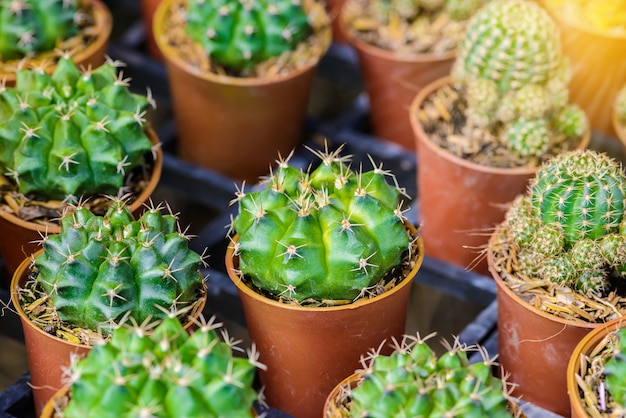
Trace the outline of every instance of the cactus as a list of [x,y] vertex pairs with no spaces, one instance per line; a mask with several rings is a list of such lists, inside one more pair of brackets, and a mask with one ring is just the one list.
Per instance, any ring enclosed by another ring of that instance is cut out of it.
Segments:
[[257,361],[257,354],[253,349],[248,351],[249,358],[234,357],[233,353],[234,343],[224,331],[225,342],[219,338],[216,329],[221,325],[212,321],[199,323],[197,329],[189,336],[176,318],[167,316],[153,330],[140,326],[122,326],[115,329],[110,340],[95,346],[85,358],[78,361],[73,359],[70,369],[70,401],[62,412],[65,418],[96,416],[103,418],[128,416],[143,417],[253,417],[253,403],[258,397],[252,386],[256,367],[263,368]]
[[238,196],[239,211],[232,225],[239,237],[236,246],[241,272],[250,278],[254,285],[273,294],[297,301],[313,299],[351,300],[384,278],[389,271],[400,263],[402,255],[409,247],[409,238],[403,222],[398,187],[387,182],[385,177],[392,175],[380,167],[366,172],[353,172],[348,165],[349,156],[340,156],[341,147],[333,152],[314,151],[323,162],[313,172],[303,172],[290,165],[287,160],[281,162],[275,173],[267,181],[267,188],[249,193],[241,192]]
[[178,229],[177,218],[171,214],[162,214],[159,206],[150,208],[136,221],[123,199],[114,199],[104,217],[95,215],[86,208],[79,206],[65,213],[61,220],[61,233],[46,236],[43,240],[43,251],[34,261],[36,272],[36,283],[50,298],[60,320],[75,326],[108,333],[124,316],[130,314],[134,320],[141,322],[149,318],[158,319],[164,316],[163,309],[181,309],[192,304],[197,300],[203,284],[199,269],[202,257],[188,247],[188,238]]
[[400,344],[395,343],[395,351],[387,356],[372,352],[367,356],[362,358],[363,370],[358,373],[362,375],[361,382],[347,393],[351,399],[348,403],[349,417],[432,417],[453,416],[476,417],[510,417],[508,387],[504,382],[493,375],[492,367],[494,363],[484,354],[484,361],[470,364],[467,353],[478,348],[461,345],[458,341],[442,355],[438,357],[423,339],[418,337],[404,338]]
[[16,87],[0,88],[0,169],[14,180],[22,194],[35,194],[39,198],[63,200],[67,198],[105,194],[115,195],[123,185],[129,171],[144,163],[145,154],[151,151],[152,145],[146,133],[147,124],[145,117],[151,98],[131,93],[122,73],[117,75],[118,62],[110,61],[96,69],[81,73],[68,56],[59,60],[53,75],[49,75],[40,69],[23,69],[16,73]]
[[541,167],[531,182],[528,195],[520,196],[506,214],[506,221],[511,230],[514,241],[520,249],[522,271],[529,276],[539,276],[552,281],[569,285],[580,290],[598,293],[608,287],[607,277],[613,272],[621,272],[626,264],[626,223],[624,217],[626,206],[626,178],[616,162],[604,154],[593,151],[573,151],[552,158]]
[[[579,138],[586,132],[588,123],[585,115],[578,105],[567,105],[569,68],[560,46],[558,29],[547,13],[533,2],[521,0],[504,0],[488,4],[475,14],[468,24],[467,31],[460,47],[452,72],[455,83],[466,90],[468,122],[482,128],[495,130],[502,125],[502,143],[522,158],[542,156],[551,147],[550,139],[556,134],[570,138]],[[520,120],[535,120],[534,125],[541,124],[550,128],[530,131],[510,126]]]
[[606,388],[615,402],[623,408],[626,408],[626,385],[623,383],[626,375],[626,360],[624,356],[626,355],[626,328],[620,328],[615,332],[615,336],[613,340],[612,352],[604,364],[603,374],[605,379]]
[[55,49],[59,40],[64,40],[76,34],[77,30],[76,24],[80,17],[79,0],[15,0],[13,1],[3,1],[0,5],[0,60],[6,61],[31,56],[37,53]]
[[251,67],[270,58],[292,50],[311,33],[308,17],[298,0],[221,0],[217,1],[189,0],[188,5],[186,31],[187,35],[200,45],[214,61],[228,68],[239,70]]

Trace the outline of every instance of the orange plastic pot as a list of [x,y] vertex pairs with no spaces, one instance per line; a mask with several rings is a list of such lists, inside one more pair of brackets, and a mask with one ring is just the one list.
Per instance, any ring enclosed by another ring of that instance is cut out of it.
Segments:
[[411,103],[415,96],[428,84],[449,74],[456,56],[456,51],[440,54],[401,54],[369,44],[355,37],[346,26],[345,17],[345,12],[342,12],[340,20],[347,42],[355,48],[366,91],[369,99],[369,116],[373,132],[376,136],[399,145],[408,150],[416,150],[416,144],[408,114]]
[[[177,154],[183,159],[204,167],[214,170],[238,180],[256,183],[259,177],[268,173],[278,154],[285,156],[300,144],[303,134],[303,124],[307,109],[312,84],[319,59],[293,71],[269,77],[259,78],[253,77],[241,78],[201,71],[181,58],[177,48],[169,44],[165,31],[165,24],[171,12],[173,0],[163,0],[157,10],[153,22],[153,28],[157,44],[163,55],[167,69],[174,114],[177,127]],[[328,34],[324,53],[330,44],[330,30]]]
[[[427,243],[426,253],[434,258],[465,268],[471,268],[479,274],[489,275],[488,264],[484,253],[489,237],[495,226],[503,220],[507,206],[519,194],[525,192],[529,181],[535,174],[537,168],[498,168],[477,164],[458,157],[434,143],[425,132],[418,117],[418,112],[427,96],[446,85],[452,84],[449,76],[435,81],[420,91],[411,104],[410,111],[410,122],[418,145],[417,160],[417,179],[420,207],[421,234]],[[588,132],[578,147],[582,149],[586,148],[591,137]]]
[[[0,251],[8,276],[11,277],[24,258],[29,256],[39,248],[38,242],[47,234],[55,234],[60,232],[60,225],[56,222],[38,223],[27,221],[0,207]],[[158,147],[156,153],[156,158],[153,163],[151,178],[146,187],[131,204],[130,209],[136,217],[143,213],[145,204],[156,189],[162,174],[162,149]],[[146,132],[153,144],[158,144],[159,140],[154,130],[151,128]]]
[[[258,294],[244,283],[237,275],[232,244],[226,252],[226,265],[229,276],[236,286],[242,302],[247,325],[251,339],[255,343],[260,355],[259,361],[267,366],[267,371],[260,371],[260,379],[265,389],[266,401],[272,407],[298,418],[318,418],[322,415],[326,398],[336,384],[360,367],[360,357],[370,349],[379,347],[384,340],[391,341],[392,336],[399,340],[404,335],[411,285],[423,259],[423,240],[419,238],[419,255],[411,272],[394,288],[372,299],[363,299],[347,305],[328,307],[306,307],[281,303]],[[383,352],[388,355],[393,350],[385,344]]]

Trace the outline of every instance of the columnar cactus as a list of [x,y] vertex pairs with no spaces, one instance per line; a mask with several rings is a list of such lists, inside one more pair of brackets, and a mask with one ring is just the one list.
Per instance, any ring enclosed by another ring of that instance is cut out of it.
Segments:
[[216,331],[221,324],[216,324],[212,321],[202,323],[190,336],[183,328],[177,318],[167,316],[156,328],[147,330],[140,326],[123,326],[115,329],[109,341],[96,345],[84,359],[73,361],[70,370],[70,400],[63,412],[65,418],[96,416],[103,418],[131,417],[227,417],[253,417],[253,402],[259,397],[252,387],[256,367],[263,368],[257,361],[257,353],[253,350],[248,352],[249,358],[235,357],[233,353],[234,344],[224,331],[225,341],[221,340]]
[[76,34],[78,21],[81,13],[78,0],[15,0],[0,2],[0,60],[4,61],[26,57],[39,52],[54,50],[59,40],[64,40]]
[[569,80],[568,63],[561,50],[558,29],[547,13],[533,2],[522,0],[503,0],[488,4],[475,14],[470,21],[463,41],[460,47],[452,72],[455,83],[465,88],[467,93],[467,118],[472,125],[492,129],[502,126],[504,144],[521,157],[534,157],[542,155],[549,150],[551,133],[559,133],[568,138],[580,138],[587,129],[587,118],[578,106],[568,103],[567,84]]
[[626,205],[626,178],[617,163],[604,154],[591,151],[574,151],[554,157],[539,169],[529,188],[529,194],[518,198],[506,216],[515,242],[520,249],[520,266],[526,275],[539,276],[552,281],[570,285],[583,291],[600,292],[607,287],[607,276],[613,272],[626,271],[626,223],[624,216]]
[[367,172],[353,172],[347,164],[350,158],[340,156],[341,148],[332,153],[316,152],[323,162],[312,172],[303,172],[283,161],[262,190],[249,193],[240,193],[238,197],[239,211],[232,226],[239,237],[236,246],[241,272],[250,278],[254,285],[271,293],[299,301],[311,298],[316,299],[351,300],[381,280],[389,271],[400,263],[402,255],[409,247],[409,238],[403,222],[399,189],[385,180],[388,172],[379,167]]
[[303,9],[300,0],[221,0],[217,1],[199,0],[189,0],[188,4],[186,33],[199,44],[215,62],[232,69],[239,70],[253,66],[260,62],[279,55],[287,51],[294,50],[297,44],[304,40],[311,32],[307,14]]
[[620,328],[616,333],[615,343],[612,354],[604,365],[603,376],[604,374],[606,387],[614,402],[615,402],[623,408],[621,411],[623,413],[626,409],[626,385],[625,381],[626,377],[626,328]]
[[391,355],[385,356],[375,353],[363,358],[362,381],[354,388],[349,391],[349,417],[432,417],[453,416],[476,417],[510,417],[508,389],[502,380],[494,377],[492,369],[493,363],[485,356],[484,361],[471,364],[468,359],[468,352],[477,348],[464,346],[457,342],[445,353],[439,357],[434,353],[425,340],[405,338]]
[[188,248],[188,238],[178,228],[177,219],[174,215],[161,213],[161,207],[153,207],[136,220],[123,200],[115,199],[104,216],[97,216],[84,207],[77,207],[67,212],[61,219],[61,233],[46,236],[43,241],[44,251],[33,261],[37,272],[36,282],[49,296],[57,314],[61,320],[76,326],[106,333],[128,313],[139,323],[149,318],[155,319],[164,317],[164,310],[179,310],[197,301],[204,281],[198,269],[202,260],[200,255]]
[[152,151],[152,144],[146,133],[147,125],[145,115],[151,101],[148,97],[131,93],[122,73],[116,74],[119,63],[110,61],[98,68],[81,73],[69,57],[62,57],[50,76],[42,70],[19,70],[16,76],[16,88],[0,87],[0,169],[14,180],[22,194],[35,194],[38,198],[65,199],[69,196],[79,197],[100,194],[117,194],[130,170],[144,163],[145,154]]

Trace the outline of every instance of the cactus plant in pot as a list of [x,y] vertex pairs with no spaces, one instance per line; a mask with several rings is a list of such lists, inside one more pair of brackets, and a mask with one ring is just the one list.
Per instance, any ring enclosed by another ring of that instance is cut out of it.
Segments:
[[163,0],[155,13],[153,28],[158,47],[164,56],[167,68],[178,134],[177,149],[182,158],[240,180],[256,181],[260,175],[265,175],[277,152],[285,155],[300,143],[303,132],[303,124],[315,71],[320,58],[325,53],[331,42],[330,20],[322,4],[315,0],[271,0],[255,1],[225,0],[216,2],[192,0]]
[[570,413],[566,387],[566,370],[568,361],[575,347],[584,336],[602,324],[623,315],[626,311],[623,274],[626,263],[626,236],[624,232],[624,206],[626,202],[626,179],[618,163],[602,153],[578,150],[559,155],[546,162],[532,179],[528,192],[519,196],[507,211],[505,219],[491,236],[488,251],[489,266],[497,286],[498,310],[498,339],[500,360],[516,386],[515,392],[530,402],[564,415]]
[[[470,267],[483,274],[488,274],[484,250],[493,227],[503,220],[506,205],[524,190],[539,165],[551,156],[567,150],[587,147],[590,137],[586,116],[579,107],[568,102],[568,64],[560,49],[558,31],[548,14],[535,3],[522,0],[499,0],[486,5],[472,17],[461,45],[450,77],[439,79],[420,91],[411,104],[410,117],[418,145],[418,189],[420,193],[420,219],[423,225],[422,233],[429,245],[426,251],[433,257],[464,267]],[[465,209],[458,212],[459,205]]]
[[19,315],[23,327],[36,409],[39,414],[44,404],[61,386],[62,368],[69,365],[71,353],[86,353],[96,341],[107,338],[119,323],[131,320],[142,323],[163,318],[168,311],[177,312],[188,328],[202,310],[206,299],[204,279],[199,270],[203,258],[187,246],[189,238],[179,229],[176,216],[170,213],[162,213],[163,206],[150,207],[137,221],[123,199],[114,199],[105,215],[94,215],[87,207],[79,206],[68,210],[62,218],[60,233],[45,236],[42,240],[42,249],[24,260],[13,276],[11,291],[12,304]]
[[241,296],[250,336],[259,349],[260,361],[268,367],[260,373],[268,405],[298,417],[318,417],[322,412],[326,395],[337,383],[358,366],[360,355],[391,337],[400,338],[404,331],[412,280],[423,260],[423,243],[416,230],[403,217],[399,191],[390,172],[377,167],[369,171],[353,171],[349,165],[349,156],[342,156],[340,147],[333,151],[314,151],[321,161],[317,168],[304,172],[283,160],[261,190],[240,193],[235,197],[240,209],[232,224],[234,236],[226,254],[227,270]]
[[1,87],[0,92],[0,176],[2,204],[0,208],[0,250],[10,277],[21,261],[36,249],[36,243],[42,234],[59,232],[58,219],[67,204],[76,203],[79,199],[101,214],[105,212],[108,200],[99,195],[128,195],[133,211],[139,212],[157,185],[160,178],[162,162],[158,138],[145,117],[152,100],[148,97],[130,92],[128,81],[117,68],[121,63],[110,61],[96,69],[81,71],[68,56],[60,60],[51,76],[42,70],[26,69],[18,71],[16,87]]
[[253,347],[247,352],[248,358],[234,355],[235,350],[242,350],[228,335],[226,330],[222,328],[222,339],[217,333],[222,325],[212,319],[208,321],[198,320],[196,329],[189,336],[176,317],[167,316],[159,323],[124,325],[114,330],[110,340],[93,348],[86,357],[72,362],[68,372],[69,382],[46,404],[42,418],[97,416],[101,418],[127,416],[190,417],[254,417],[253,402],[260,397],[252,386],[256,368],[264,368],[256,359],[257,353]]

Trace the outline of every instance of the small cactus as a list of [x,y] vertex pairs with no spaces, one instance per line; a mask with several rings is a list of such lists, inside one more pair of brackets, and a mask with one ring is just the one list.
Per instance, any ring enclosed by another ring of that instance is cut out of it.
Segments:
[[391,174],[379,167],[367,172],[353,172],[348,165],[349,156],[340,156],[341,148],[333,152],[315,152],[323,162],[312,172],[302,172],[283,160],[276,171],[267,181],[267,187],[262,190],[238,195],[239,212],[232,225],[238,236],[236,247],[241,272],[250,278],[254,285],[275,295],[298,301],[313,299],[351,300],[381,280],[393,268],[399,264],[405,251],[409,249],[409,238],[403,222],[399,189],[385,180]]
[[103,418],[114,417],[216,417],[254,417],[253,402],[259,398],[252,385],[257,367],[264,368],[257,360],[257,354],[253,349],[248,352],[248,359],[234,356],[233,349],[239,349],[223,330],[224,342],[215,330],[222,325],[211,322],[198,322],[198,327],[190,336],[183,328],[177,318],[167,316],[154,329],[152,323],[149,327],[124,325],[115,329],[110,340],[95,346],[83,360],[73,359],[70,369],[70,401],[62,412],[65,418],[95,416]]
[[270,58],[292,50],[311,33],[308,17],[301,4],[301,0],[221,0],[217,1],[199,0],[190,0],[188,4],[186,32],[195,42],[199,43],[209,56],[216,62],[230,69],[241,70],[255,65]]
[[126,315],[130,314],[134,320],[141,322],[149,318],[158,319],[165,315],[162,310],[177,310],[193,304],[197,299],[203,285],[203,279],[199,271],[201,256],[188,247],[188,238],[178,229],[177,218],[171,214],[161,214],[161,207],[153,207],[136,220],[123,200],[115,198],[104,216],[95,215],[86,208],[79,206],[67,212],[61,219],[61,233],[46,236],[43,240],[43,253],[35,258],[36,284],[49,296],[59,319],[74,326],[107,333]]
[[16,72],[16,87],[1,87],[0,92],[0,169],[15,181],[21,193],[35,195],[41,199],[58,199],[105,194],[115,195],[123,185],[128,172],[144,163],[145,154],[152,151],[152,144],[146,133],[147,125],[145,116],[151,101],[148,97],[131,93],[122,73],[117,74],[118,62],[109,61],[96,69],[81,73],[69,57],[62,57],[51,75],[37,69],[26,69]]

